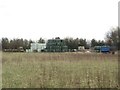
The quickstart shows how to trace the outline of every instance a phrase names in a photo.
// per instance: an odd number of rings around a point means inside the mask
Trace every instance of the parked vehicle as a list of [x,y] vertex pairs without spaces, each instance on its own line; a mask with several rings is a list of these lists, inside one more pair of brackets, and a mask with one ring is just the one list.
[[95,46],[94,49],[96,52],[106,53],[110,53],[111,49],[110,50],[110,46]]

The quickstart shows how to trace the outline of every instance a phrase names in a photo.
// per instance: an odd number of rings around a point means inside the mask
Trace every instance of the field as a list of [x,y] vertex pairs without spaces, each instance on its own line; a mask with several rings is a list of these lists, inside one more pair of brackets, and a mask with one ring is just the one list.
[[3,53],[2,56],[2,68],[3,72],[2,77],[2,87],[5,88],[118,88],[118,60],[117,55],[107,54],[85,54],[79,53],[73,52],[75,53]]

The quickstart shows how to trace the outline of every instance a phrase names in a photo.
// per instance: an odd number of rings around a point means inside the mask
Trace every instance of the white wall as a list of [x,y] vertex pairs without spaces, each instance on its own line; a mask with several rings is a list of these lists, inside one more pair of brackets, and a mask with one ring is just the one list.
[[33,53],[34,50],[38,50],[36,51],[41,52],[42,49],[46,48],[46,44],[40,43],[31,43],[31,48],[30,48]]

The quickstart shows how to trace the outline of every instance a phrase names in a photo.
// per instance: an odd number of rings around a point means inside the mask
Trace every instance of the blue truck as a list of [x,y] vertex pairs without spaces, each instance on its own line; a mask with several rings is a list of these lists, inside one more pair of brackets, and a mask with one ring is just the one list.
[[108,46],[101,46],[100,51],[100,52],[105,53],[110,53],[110,47]]
[[96,52],[106,53],[110,53],[110,46],[95,46],[94,49]]

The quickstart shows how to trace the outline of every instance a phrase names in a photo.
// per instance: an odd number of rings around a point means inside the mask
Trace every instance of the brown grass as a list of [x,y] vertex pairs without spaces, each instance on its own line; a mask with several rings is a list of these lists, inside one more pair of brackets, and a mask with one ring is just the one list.
[[24,87],[31,88],[29,87],[36,88],[83,88],[118,88],[118,62],[117,55],[107,54],[92,54],[94,53],[88,54],[75,53],[77,52],[73,53],[3,53],[3,61],[2,59],[3,67],[3,87],[7,87],[9,88],[13,87],[18,88]]

